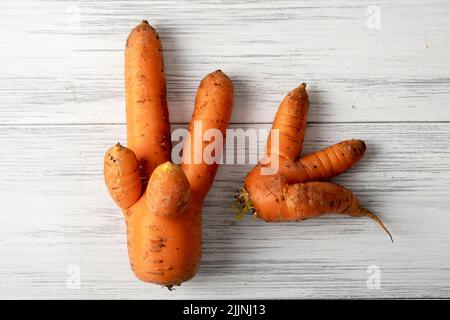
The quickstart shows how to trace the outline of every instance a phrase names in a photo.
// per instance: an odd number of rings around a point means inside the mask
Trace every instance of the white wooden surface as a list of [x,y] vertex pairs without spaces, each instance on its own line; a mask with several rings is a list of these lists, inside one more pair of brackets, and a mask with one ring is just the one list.
[[[0,298],[259,298],[450,297],[450,292],[450,107],[450,4],[445,1],[225,1],[0,1],[0,201]],[[232,126],[236,128],[268,128],[282,95],[304,80],[310,88],[311,104],[305,151],[311,151],[346,138],[363,138],[369,147],[366,156],[359,165],[335,180],[354,190],[366,206],[381,214],[394,236],[394,244],[370,221],[332,216],[300,223],[268,224],[250,219],[236,222],[229,206],[250,165],[225,165],[221,167],[204,209],[204,247],[201,268],[197,276],[174,291],[138,282],[129,271],[123,221],[120,211],[111,201],[103,184],[102,159],[104,151],[117,140],[125,141],[123,76],[123,48],[128,31],[144,17],[159,30],[164,45],[171,121],[177,126],[184,126],[191,114],[195,89],[202,76],[217,68],[223,69],[234,81],[236,95]],[[381,289],[368,289],[367,268],[373,264],[380,268]],[[380,9],[380,30],[367,27],[372,4]],[[73,287],[71,271],[80,270],[80,288]]]

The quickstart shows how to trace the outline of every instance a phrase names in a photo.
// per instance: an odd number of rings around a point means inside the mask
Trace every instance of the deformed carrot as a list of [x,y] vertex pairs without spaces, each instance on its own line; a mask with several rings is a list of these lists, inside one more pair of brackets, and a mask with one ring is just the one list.
[[[308,108],[308,96],[306,92],[306,85],[302,85],[291,92],[281,103],[276,115],[272,129],[279,129],[279,147],[278,151],[271,143],[271,135],[277,133],[272,131],[267,142],[267,158],[252,168],[245,179],[244,187],[237,197],[237,206],[241,215],[249,211],[254,213],[263,220],[271,222],[288,221],[294,221],[317,217],[329,213],[335,213],[358,217],[365,216],[374,220],[392,237],[380,218],[362,206],[354,194],[342,186],[329,182],[316,182],[333,178],[348,169],[361,159],[366,149],[365,143],[361,140],[347,140],[324,149],[299,158],[302,147],[306,124],[306,115]],[[269,174],[261,169],[273,165],[269,159],[278,161],[279,166],[277,171]]]
[[[128,245],[130,259],[135,276],[144,281],[161,284],[170,287],[174,285],[178,285],[194,276],[199,267],[201,254],[201,215],[204,199],[211,186],[218,164],[205,164],[202,160],[200,164],[182,163],[181,169],[170,163],[163,163],[154,170],[149,181],[145,197],[140,198],[134,206],[125,212],[127,225]],[[224,132],[228,123],[232,106],[232,87],[230,79],[219,70],[206,76],[202,81],[198,89],[196,102],[191,122],[200,121],[205,128],[214,128]],[[196,135],[191,135],[191,145],[200,145],[202,154],[208,144],[200,137],[201,141],[196,141]],[[183,149],[183,155],[191,151],[189,143],[187,147]]]
[[[105,182],[112,197],[123,211],[126,223],[128,250],[131,267],[135,275],[141,280],[163,285],[170,288],[192,278],[199,268],[201,253],[201,215],[204,199],[210,188],[217,169],[217,163],[208,163],[201,157],[198,163],[185,162],[179,167],[170,162],[170,140],[167,107],[165,100],[165,84],[160,40],[156,32],[145,20],[133,30],[128,38],[125,59],[125,67],[127,106],[127,136],[129,149],[118,145],[110,149],[105,156],[104,165]],[[199,152],[202,156],[210,142],[204,140],[202,135],[208,128],[224,134],[230,118],[233,100],[233,89],[231,81],[223,72],[217,71],[205,76],[198,89],[190,129],[194,131],[194,122],[202,125],[201,136],[194,135],[184,143],[183,160],[199,145]]]
[[325,214],[334,213],[357,217],[367,216],[377,222],[388,234],[392,241],[392,236],[379,217],[374,214],[362,206],[356,196],[349,190],[337,184],[329,182],[313,182],[288,184],[282,175],[279,174],[275,175],[253,175],[246,178],[245,187],[240,196],[244,201],[247,208],[251,207],[256,213],[258,217],[268,222],[289,221],[296,221],[318,217]]

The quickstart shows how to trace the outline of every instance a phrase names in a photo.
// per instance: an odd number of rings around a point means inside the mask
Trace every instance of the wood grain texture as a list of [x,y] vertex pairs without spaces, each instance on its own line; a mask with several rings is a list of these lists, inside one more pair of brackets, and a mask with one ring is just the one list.
[[58,1],[3,1],[0,10],[1,32],[0,81],[3,103],[0,113],[0,123],[124,123],[123,49],[128,32],[139,20],[146,18],[158,29],[164,46],[171,120],[178,123],[187,122],[190,118],[194,92],[201,78],[218,67],[230,75],[236,86],[236,106],[232,122],[272,122],[273,114],[267,108],[275,108],[286,93],[301,82],[308,82],[314,107],[310,112],[310,121],[450,121],[447,103],[450,99],[450,78],[448,62],[450,56],[449,21],[450,7],[445,1],[412,1],[407,5],[402,1],[377,1],[380,8],[380,30],[367,29],[368,3],[364,1],[100,1],[87,2]]
[[[450,5],[445,1],[379,1],[381,28],[374,31],[366,27],[368,2],[362,1],[232,1],[0,1],[0,146],[0,199],[2,203],[0,214],[0,298],[136,298],[140,299],[207,298],[251,298],[450,297],[450,292],[450,201],[449,102],[450,94],[450,20]],[[148,19],[160,32],[165,52],[170,114],[173,127],[184,127],[191,115],[195,90],[202,76],[215,69],[223,69],[234,81],[236,97],[232,128],[269,128],[277,106],[284,95],[301,81],[307,81],[311,97],[310,120],[305,143],[305,153],[344,139],[359,138],[367,141],[368,151],[362,162],[336,180],[355,191],[365,205],[381,215],[393,234],[394,243],[370,220],[331,216],[299,223],[268,224],[249,218],[237,222],[229,206],[250,165],[222,165],[204,208],[204,248],[200,273],[173,292],[137,281],[129,269],[123,220],[120,211],[112,202],[103,183],[102,158],[106,149],[118,141],[125,142],[123,72],[123,48],[128,31],[142,18]],[[369,290],[366,284],[370,264],[381,268],[381,289]],[[81,278],[80,289],[69,289],[71,266],[79,267]],[[255,146],[239,148],[240,153],[256,154]]]
[[[297,223],[268,224],[248,218],[238,223],[230,207],[234,193],[240,187],[249,165],[223,165],[206,202],[203,222],[204,250],[200,272],[194,279],[173,292],[137,281],[129,270],[123,221],[120,210],[113,204],[105,188],[101,169],[103,153],[112,143],[125,137],[124,125],[4,126],[0,127],[0,144],[9,151],[0,155],[1,194],[3,207],[0,256],[5,258],[0,261],[1,297],[134,298],[227,298],[362,297],[446,297],[450,291],[448,215],[450,184],[450,154],[446,149],[450,134],[446,124],[329,124],[312,124],[309,128],[305,146],[306,152],[349,137],[359,137],[367,141],[368,149],[365,159],[353,169],[335,180],[354,190],[366,206],[381,214],[395,237],[394,244],[371,220],[340,217],[330,217]],[[381,270],[381,290],[369,290],[366,286],[368,265],[378,265]],[[67,290],[67,267],[74,264],[81,268],[81,289]]]

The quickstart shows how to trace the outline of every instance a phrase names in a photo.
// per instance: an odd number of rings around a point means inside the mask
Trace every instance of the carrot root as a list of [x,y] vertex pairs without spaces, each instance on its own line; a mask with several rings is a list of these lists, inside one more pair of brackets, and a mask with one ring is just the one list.
[[[203,158],[199,163],[185,162],[179,167],[171,162],[171,144],[162,48],[159,33],[144,20],[132,30],[128,37],[125,52],[125,80],[126,102],[127,140],[128,148],[118,145],[108,150],[104,160],[104,170],[105,182],[113,199],[123,211],[126,223],[128,251],[131,268],[136,277],[143,281],[163,285],[170,290],[193,277],[198,270],[200,264],[202,240],[201,217],[204,199],[211,186],[219,163],[208,164]],[[201,82],[197,92],[195,106],[190,127],[191,132],[194,123],[201,122],[203,128],[202,135],[185,142],[183,150],[183,159],[194,150],[190,147],[199,145],[203,155],[210,142],[202,140],[205,130],[212,129],[225,134],[231,114],[233,101],[233,84],[226,74],[218,70],[206,76]]]
[[391,240],[391,242],[394,242],[393,238],[390,232],[381,219],[377,215],[373,213],[369,210],[361,206],[360,209],[360,215],[358,216],[364,216],[369,218],[375,221],[389,236]]
[[278,129],[279,138],[278,150],[271,145],[272,130],[267,141],[266,152],[267,157],[278,157],[279,163],[278,171],[272,174],[267,174],[262,170],[267,165],[261,161],[250,170],[245,179],[244,186],[235,198],[233,206],[237,212],[236,218],[240,220],[249,212],[268,222],[298,221],[317,217],[330,213],[335,213],[350,216],[359,217],[366,216],[373,220],[393,239],[391,234],[380,218],[368,210],[362,207],[356,196],[349,190],[342,186],[325,181],[338,175],[350,168],[362,158],[366,150],[366,146],[363,140],[346,140],[316,152],[300,157],[306,128],[306,117],[309,106],[306,84],[302,83],[300,86],[288,93],[279,106],[271,129]]

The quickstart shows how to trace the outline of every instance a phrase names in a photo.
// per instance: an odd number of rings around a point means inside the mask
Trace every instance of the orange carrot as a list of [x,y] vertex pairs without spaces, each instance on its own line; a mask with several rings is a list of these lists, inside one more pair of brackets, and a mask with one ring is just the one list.
[[[183,163],[181,168],[170,162],[170,142],[162,58],[161,47],[156,31],[149,26],[147,22],[143,22],[132,31],[127,42],[125,70],[127,87],[127,136],[130,149],[120,146],[112,147],[105,156],[105,182],[112,197],[123,210],[127,227],[128,249],[131,267],[135,275],[143,281],[160,284],[170,288],[192,278],[198,270],[201,253],[201,213],[205,196],[210,188],[217,169],[217,163],[207,164],[202,157],[198,163]],[[220,70],[206,76],[198,88],[195,107],[190,128],[191,133],[197,120],[203,127],[201,134],[207,129],[215,129],[224,134],[231,114],[233,90],[231,80]],[[194,151],[194,146],[199,145],[201,155],[210,144],[194,134],[192,138],[184,143],[183,160]],[[142,183],[138,168],[138,161],[141,166]]]
[[[332,178],[340,174],[348,169],[361,159],[365,152],[366,148],[364,141],[360,140],[346,140],[319,151],[301,157],[297,162],[297,168],[304,171],[308,177],[308,181],[327,180]],[[299,178],[296,182],[302,182]]]
[[147,197],[141,197],[136,204],[124,212],[127,228],[128,250],[131,267],[136,277],[143,281],[162,285],[170,288],[178,285],[192,278],[198,270],[201,253],[201,215],[202,203],[193,200],[189,202],[184,212],[174,216],[163,216],[155,214],[148,206]]
[[289,160],[293,161],[298,157],[301,150],[302,150],[303,140],[306,128],[307,113],[309,105],[308,95],[306,89],[306,84],[303,82],[300,86],[288,93],[288,95],[284,98],[279,107],[273,123],[272,130],[278,130],[279,138],[279,149],[275,150],[272,147],[272,131],[267,142],[266,154],[269,155],[275,153]]
[[273,174],[263,173],[262,168],[268,166],[272,167],[272,163],[264,161],[254,166],[245,179],[244,187],[237,197],[237,205],[241,215],[249,211],[254,213],[263,220],[271,222],[286,221],[294,221],[317,217],[329,213],[335,213],[358,217],[364,216],[369,217],[375,221],[392,237],[380,218],[368,210],[362,207],[354,194],[349,190],[339,185],[328,182],[314,182],[318,180],[327,180],[340,174],[349,168],[362,158],[366,149],[365,143],[360,140],[347,140],[311,154],[298,158],[302,148],[304,134],[306,125],[307,101],[306,84],[302,85],[288,94],[281,104],[275,118],[272,129],[279,129],[279,150],[275,149],[268,139],[266,155],[270,160],[279,160],[278,171]]
[[169,119],[166,98],[166,84],[165,79],[162,46],[158,33],[144,20],[132,30],[126,42],[125,55],[125,74],[127,133],[127,146],[134,151],[139,163],[142,177],[145,183],[156,166],[170,160],[171,145]]
[[201,126],[200,138],[204,136],[205,131],[211,129],[218,129],[225,138],[225,133],[231,114],[233,99],[233,88],[231,80],[221,71],[217,70],[206,77],[202,80],[198,89],[195,101],[195,107],[189,127],[189,134],[192,139],[186,141],[183,150],[183,160],[181,166],[191,186],[191,190],[197,198],[202,199],[208,192],[211,186],[218,167],[217,163],[208,164],[203,161],[200,163],[195,163],[196,156],[194,146],[200,143],[202,152],[210,142],[202,140],[198,142],[195,141],[196,136],[194,130],[196,123]]
[[153,172],[146,190],[147,202],[149,211],[156,215],[168,217],[175,217],[183,213],[188,205],[189,204],[191,195],[189,183],[184,173],[179,167],[169,161],[157,167]]
[[121,209],[125,210],[129,208],[140,198],[142,191],[142,183],[139,174],[138,162],[135,155],[132,150],[122,146],[118,143],[106,152],[104,160],[104,178],[110,193],[114,201]]
[[[366,146],[363,140],[346,140],[333,145],[322,150],[306,155],[295,161],[289,160],[281,156],[279,158],[279,171],[289,183],[294,183],[314,181],[325,181],[337,176],[349,169],[361,159],[366,151]],[[260,163],[251,170],[259,171],[264,167],[271,165],[266,163]]]
[[[172,164],[166,163],[161,165],[155,169],[151,177],[147,188],[146,197],[142,197],[131,209],[125,212],[127,225],[130,261],[134,272],[139,279],[168,286],[178,285],[194,276],[199,267],[201,252],[201,214],[204,198],[209,190],[217,168],[217,164],[207,165],[203,161],[198,164],[182,163],[181,170]],[[210,74],[203,79],[198,89],[195,107],[191,123],[195,121],[201,121],[204,128],[215,128],[225,132],[230,116],[232,104],[232,83],[220,70]],[[191,151],[190,145],[186,142],[183,154]],[[202,139],[200,143],[202,154],[207,144]],[[195,135],[192,135],[191,144],[196,146]],[[185,191],[190,191],[189,196]]]
[[[288,184],[282,175],[253,175],[246,179],[245,184],[245,189],[248,194],[242,194],[241,197],[251,202],[251,206],[254,210],[259,218],[269,222],[286,221],[295,221],[313,218],[330,213],[334,213],[357,217],[367,216],[377,222],[388,234],[392,241],[392,236],[379,217],[361,206],[359,201],[353,193],[349,190],[340,185],[329,182],[310,182],[304,183]],[[250,203],[245,205],[249,207]]]

